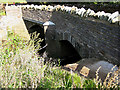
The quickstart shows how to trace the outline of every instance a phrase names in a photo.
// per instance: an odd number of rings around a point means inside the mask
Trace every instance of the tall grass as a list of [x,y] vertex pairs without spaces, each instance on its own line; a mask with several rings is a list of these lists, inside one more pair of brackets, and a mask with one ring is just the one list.
[[[118,88],[118,83],[110,81],[113,80],[112,77],[114,78],[114,75],[112,76],[107,77],[107,78],[103,84],[99,79],[98,75],[100,67],[96,73],[96,79],[93,80],[78,76],[77,74],[72,72],[68,72],[62,69],[61,69],[60,65],[59,67],[54,66],[48,62],[44,64],[44,58],[39,56],[37,53],[37,52],[40,47],[39,42],[41,42],[41,39],[37,39],[37,37],[40,35],[35,33],[32,36],[34,37],[29,41],[25,41],[21,39],[20,38],[20,37],[11,32],[8,34],[8,38],[0,47],[0,87],[3,88],[61,88],[59,89],[68,88]],[[115,75],[117,75],[120,73],[118,72],[119,73]],[[116,80],[118,80],[117,79],[113,79]],[[112,85],[113,84],[115,85]]]
[[45,60],[41,57],[38,58],[37,51],[37,47],[35,48],[32,40],[28,42],[20,39],[20,37],[15,35],[14,33],[11,33],[7,36],[9,37],[7,41],[2,44],[0,48],[0,79],[1,77],[0,84],[1,84],[0,86],[4,88],[11,87],[15,88],[18,87],[37,87],[37,84],[43,76],[42,74],[46,66],[41,63]]

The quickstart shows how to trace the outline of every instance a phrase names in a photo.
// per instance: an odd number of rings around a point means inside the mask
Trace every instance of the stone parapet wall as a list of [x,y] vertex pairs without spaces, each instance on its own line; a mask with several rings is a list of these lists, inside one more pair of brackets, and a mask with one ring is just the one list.
[[31,4],[33,5],[21,5],[23,6],[19,5],[18,7],[22,7],[24,9],[32,9],[36,10],[49,11],[57,11],[68,12],[66,13],[77,15],[81,17],[92,17],[98,19],[107,21],[111,23],[115,23],[119,25],[120,25],[120,15],[118,11],[117,11],[113,13],[106,13],[103,11],[94,12],[94,11],[90,9],[90,8],[86,10],[83,8],[78,8],[74,6],[73,7],[63,6],[65,5],[61,6],[59,5],[53,6],[47,5],[49,6],[43,5],[41,5],[37,6],[39,5],[35,5]]
[[0,22],[0,43],[2,43],[2,41],[7,40],[8,36],[8,32],[13,32],[18,35],[23,39],[26,40],[30,40],[30,37],[27,30],[23,20],[22,17],[22,12],[21,8],[13,6],[7,6],[5,7],[6,13],[6,15],[1,17]]
[[5,7],[6,11],[6,16],[8,17],[12,17],[17,18],[15,17],[19,18],[22,18],[22,12],[21,8],[14,6],[7,6]]

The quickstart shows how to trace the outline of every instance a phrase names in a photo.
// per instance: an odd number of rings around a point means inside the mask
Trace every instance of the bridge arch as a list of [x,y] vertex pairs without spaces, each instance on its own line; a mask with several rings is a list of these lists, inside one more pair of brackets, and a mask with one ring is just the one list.
[[97,57],[97,53],[93,52],[95,51],[80,39],[82,38],[79,38],[79,39],[72,35],[69,31],[65,32],[63,32],[59,30],[60,31],[55,30],[55,37],[54,35],[55,40],[60,41],[68,41],[74,48],[79,54],[82,58],[90,58]]
[[63,62],[61,59],[61,65],[64,65],[74,63],[80,60],[81,59],[83,58],[79,55],[79,53],[78,52],[72,44],[67,40],[61,40],[59,41],[60,45],[60,52],[61,58],[64,58]]

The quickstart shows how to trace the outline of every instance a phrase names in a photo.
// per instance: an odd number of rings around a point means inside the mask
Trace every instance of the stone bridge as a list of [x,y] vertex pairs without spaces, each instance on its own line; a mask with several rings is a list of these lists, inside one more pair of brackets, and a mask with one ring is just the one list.
[[30,8],[32,9],[23,9],[22,12],[24,21],[28,29],[29,32],[33,26],[39,29],[39,32],[44,32],[43,27],[43,23],[49,20],[55,23],[55,26],[49,26],[46,33],[46,41],[49,45],[50,41],[50,40],[54,39],[59,41],[62,40],[66,40],[70,42],[74,47],[82,58],[86,58],[95,57],[97,58],[106,60],[115,64],[120,65],[120,43],[119,44],[120,36],[120,26],[116,24],[111,24],[108,22],[104,20],[97,19],[90,17],[81,17],[77,15],[64,12],[60,11],[51,11],[41,10]]

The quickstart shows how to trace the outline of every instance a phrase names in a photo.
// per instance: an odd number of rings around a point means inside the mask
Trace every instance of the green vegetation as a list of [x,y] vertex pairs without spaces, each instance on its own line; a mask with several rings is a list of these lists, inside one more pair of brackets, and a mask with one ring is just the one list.
[[[61,88],[59,89],[68,88],[109,88],[117,88],[118,86],[115,80],[116,78],[115,76],[112,78],[108,75],[104,83],[102,84],[100,79],[98,77],[98,71],[96,71],[96,78],[93,80],[78,76],[78,75],[72,72],[71,73],[61,69],[62,68],[58,65],[54,66],[50,63],[48,61],[45,65],[44,62],[44,58],[39,56],[37,53],[39,47],[39,42],[41,42],[41,39],[36,39],[39,35],[40,34],[33,33],[33,37],[34,36],[30,41],[25,41],[20,39],[20,37],[16,35],[12,32],[8,32],[8,37],[7,41],[6,41],[0,45],[0,87],[3,88]],[[34,41],[36,44],[38,45],[34,45]]]
[[4,10],[0,10],[0,16],[6,15]]
[[7,3],[12,4],[13,2],[18,3],[27,3],[26,0],[0,0],[0,3]]

